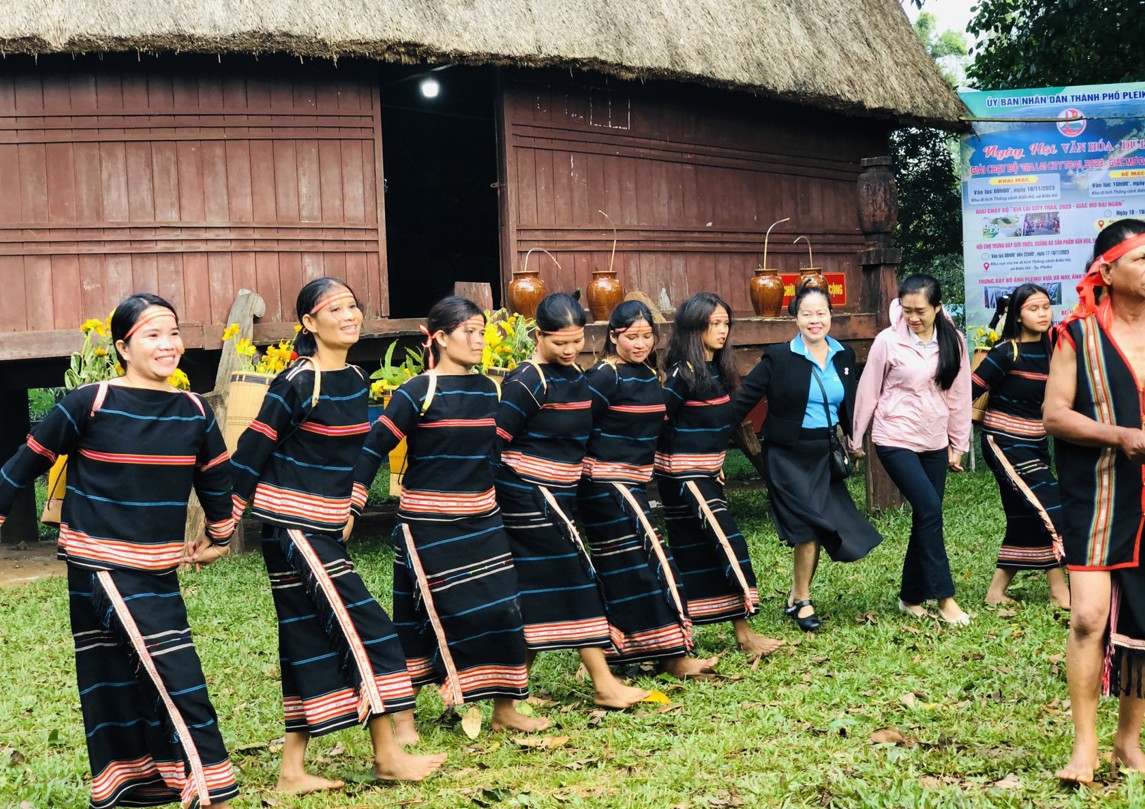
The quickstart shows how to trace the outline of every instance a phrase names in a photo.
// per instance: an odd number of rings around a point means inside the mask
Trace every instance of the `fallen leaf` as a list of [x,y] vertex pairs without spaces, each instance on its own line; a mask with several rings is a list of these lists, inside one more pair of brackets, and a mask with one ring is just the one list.
[[523,702],[519,702],[516,706],[517,713],[529,717],[535,717],[536,714],[531,705],[529,705],[527,701]]
[[9,766],[17,766],[26,762],[26,757],[18,750],[14,748],[5,748],[0,751],[0,758]]
[[645,702],[661,704],[671,704],[671,700],[662,692],[658,690],[652,690],[647,697],[640,701]]
[[1021,781],[1015,773],[1011,773],[990,785],[993,787],[1003,789],[1013,789],[1020,790],[1024,787]]
[[900,631],[910,634],[919,634],[922,632],[918,627],[906,624],[900,625]]
[[578,770],[582,769],[588,765],[599,761],[600,759],[593,757],[566,763],[564,766],[569,769],[574,770]]
[[670,712],[680,710],[683,708],[683,704],[668,704],[670,705],[665,705],[659,708],[658,711],[661,714],[669,713]]
[[870,734],[869,738],[870,744],[887,744],[907,746],[914,744],[914,740],[906,736],[896,728],[891,727],[877,729]]
[[899,697],[899,701],[908,708],[914,708],[916,704],[916,696],[914,692],[909,692]]
[[513,742],[522,747],[538,749],[551,749],[565,745],[570,739],[566,736],[543,737],[529,736],[522,736],[513,738]]
[[546,699],[535,696],[529,696],[524,702],[527,704],[537,708],[545,708],[556,703],[552,700]]
[[461,722],[463,732],[471,739],[476,739],[480,733],[482,724],[482,717],[480,709],[475,706],[471,706],[466,712]]
[[587,679],[588,675],[587,669],[582,662],[579,666],[574,675],[574,678],[578,681],[583,681]]
[[997,612],[997,616],[1001,618],[1009,618],[1017,616],[1017,611],[1013,609],[999,609]]
[[589,727],[595,727],[599,725],[608,712],[601,710],[595,710],[590,713],[587,725]]
[[345,748],[342,742],[338,742],[325,754],[329,757],[343,756],[346,752]]
[[855,622],[859,624],[876,624],[878,621],[878,614],[874,611],[869,610],[869,611],[855,617]]

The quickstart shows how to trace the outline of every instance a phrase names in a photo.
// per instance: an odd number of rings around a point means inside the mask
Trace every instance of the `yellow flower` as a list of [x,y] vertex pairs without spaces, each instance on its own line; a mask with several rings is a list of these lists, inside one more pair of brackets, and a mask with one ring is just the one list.
[[90,318],[83,323],[80,328],[81,328],[82,332],[86,334],[94,330],[97,330],[97,334],[100,334],[99,329],[104,326],[103,321],[95,318]]
[[382,380],[378,380],[371,383],[370,388],[371,397],[375,399],[381,399],[385,391],[385,384]]
[[237,354],[241,356],[253,356],[256,350],[255,346],[246,338],[238,339],[234,344],[234,348]]
[[1000,335],[998,332],[991,330],[989,334],[989,339],[995,342],[1000,339]]
[[177,388],[183,390],[189,390],[190,386],[189,379],[182,369],[176,369],[174,373],[167,379],[168,383]]
[[123,367],[118,361],[115,366],[115,371],[117,376],[122,376],[125,372]]
[[234,338],[239,334],[239,325],[236,323],[232,323],[222,332],[221,340],[225,342]]
[[302,328],[300,324],[295,324],[294,326],[294,330],[295,334],[298,334]]

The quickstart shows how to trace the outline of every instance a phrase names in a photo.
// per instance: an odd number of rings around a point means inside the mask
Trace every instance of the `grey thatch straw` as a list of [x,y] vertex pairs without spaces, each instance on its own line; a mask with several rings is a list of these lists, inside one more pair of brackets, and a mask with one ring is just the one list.
[[31,54],[131,51],[155,52],[252,53],[280,52],[322,58],[360,56],[389,61],[575,67],[630,78],[674,79],[747,91],[768,97],[900,122],[954,127],[966,111],[920,44],[897,0],[149,0],[143,3],[118,0],[9,0],[0,16],[0,51]]

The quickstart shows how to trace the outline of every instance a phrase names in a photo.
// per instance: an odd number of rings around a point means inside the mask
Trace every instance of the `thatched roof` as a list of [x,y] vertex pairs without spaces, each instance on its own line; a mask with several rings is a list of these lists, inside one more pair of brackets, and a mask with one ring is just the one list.
[[953,127],[965,110],[921,46],[897,0],[145,0],[8,0],[0,17],[0,51],[38,54],[118,51],[240,53],[280,52],[318,57],[362,56],[384,60],[575,67],[631,78],[674,79],[753,92],[763,96],[901,122]]

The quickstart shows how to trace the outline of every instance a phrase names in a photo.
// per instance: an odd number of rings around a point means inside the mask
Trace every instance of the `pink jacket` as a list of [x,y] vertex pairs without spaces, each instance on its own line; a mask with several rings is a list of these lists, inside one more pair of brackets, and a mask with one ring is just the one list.
[[963,454],[969,450],[971,430],[971,384],[968,352],[963,350],[960,370],[950,389],[943,391],[934,380],[938,358],[937,352],[928,357],[915,345],[915,339],[901,313],[901,305],[896,298],[889,307],[891,326],[879,333],[873,343],[858,384],[852,435],[853,445],[859,447],[869,426],[875,445],[903,448],[918,452],[952,448]]

